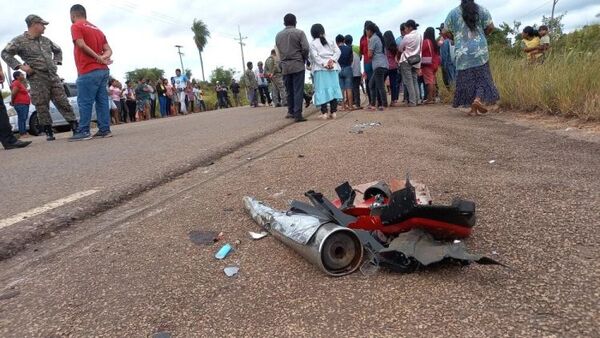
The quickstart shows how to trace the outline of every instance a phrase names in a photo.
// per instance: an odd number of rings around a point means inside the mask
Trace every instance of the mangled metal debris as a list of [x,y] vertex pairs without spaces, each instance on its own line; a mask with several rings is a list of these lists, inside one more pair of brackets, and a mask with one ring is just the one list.
[[311,190],[304,194],[313,205],[293,200],[287,212],[278,211],[250,197],[244,197],[244,203],[253,219],[272,235],[292,248],[330,276],[342,276],[353,272],[360,268],[365,255],[370,264],[401,272],[412,272],[422,266],[452,261],[465,265],[471,262],[483,264],[501,264],[490,258],[469,253],[463,243],[456,240],[469,237],[476,222],[474,202],[458,199],[454,200],[451,205],[433,205],[428,188],[420,183],[412,184],[408,178],[404,185],[394,179],[389,186],[384,182],[374,182],[352,187],[347,181],[335,189],[339,199],[330,201],[321,194]]
[[353,126],[350,131],[352,133],[360,134],[364,133],[364,130],[371,128],[377,127],[382,125],[381,122],[367,122],[363,123],[360,123]]
[[311,215],[291,212],[285,213],[276,210],[250,197],[244,197],[243,201],[253,219],[273,236],[287,245],[330,276],[342,276],[354,272],[359,266],[362,260],[363,252],[361,243],[357,235],[350,229],[329,221],[325,215]]

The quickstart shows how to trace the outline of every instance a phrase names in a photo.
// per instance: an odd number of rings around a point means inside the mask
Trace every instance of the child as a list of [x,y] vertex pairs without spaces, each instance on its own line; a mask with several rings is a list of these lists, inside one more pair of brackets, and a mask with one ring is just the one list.
[[539,27],[538,33],[540,36],[540,45],[538,49],[542,54],[542,62],[550,48],[550,40],[548,27],[545,25],[543,25]]

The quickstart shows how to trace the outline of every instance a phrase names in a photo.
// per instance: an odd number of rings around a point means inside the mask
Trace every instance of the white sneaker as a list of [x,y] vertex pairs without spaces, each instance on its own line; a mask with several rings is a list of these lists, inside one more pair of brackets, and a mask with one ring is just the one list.
[[336,119],[337,116],[335,112],[333,113],[331,113],[331,117],[332,119]]
[[326,120],[328,118],[328,114],[324,113],[322,113],[321,116],[322,119]]

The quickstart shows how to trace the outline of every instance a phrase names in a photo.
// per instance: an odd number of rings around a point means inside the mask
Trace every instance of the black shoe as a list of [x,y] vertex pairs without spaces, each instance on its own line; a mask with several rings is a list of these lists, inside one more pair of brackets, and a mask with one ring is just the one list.
[[278,104],[275,105],[275,107],[282,107],[282,105],[278,103]]
[[286,119],[290,119],[295,117],[294,116],[289,114],[288,113],[285,117]]
[[78,132],[79,126],[79,125],[77,121],[73,121],[69,122],[72,132],[73,136]]
[[112,137],[112,135],[111,131],[104,132],[98,131],[93,136],[93,138],[107,138]]
[[304,122],[308,120],[302,117],[298,118],[295,118],[295,122]]
[[23,148],[31,144],[33,142],[29,141],[25,141],[17,140],[13,143],[3,145],[5,149],[8,150],[12,149]]
[[44,128],[43,128],[46,135],[46,140],[49,141],[54,141],[55,139],[52,128],[52,126],[44,126]]

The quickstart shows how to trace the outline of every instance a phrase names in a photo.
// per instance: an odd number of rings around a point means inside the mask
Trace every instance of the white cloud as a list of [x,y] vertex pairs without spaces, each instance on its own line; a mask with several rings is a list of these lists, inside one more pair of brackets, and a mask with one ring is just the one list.
[[[114,51],[114,63],[111,67],[111,73],[118,78],[123,78],[126,71],[141,67],[156,67],[165,70],[167,76],[171,76],[180,65],[175,44],[183,45],[185,68],[191,68],[195,78],[201,78],[201,69],[197,50],[193,42],[190,27],[194,18],[204,20],[212,34],[203,55],[206,77],[218,66],[240,70],[242,65],[239,44],[233,39],[238,36],[237,27],[241,25],[242,35],[247,37],[244,49],[246,60],[256,62],[266,58],[274,44],[274,36],[283,26],[282,17],[289,12],[296,14],[299,28],[304,30],[310,38],[310,26],[314,23],[322,23],[331,38],[340,33],[353,35],[356,41],[362,33],[362,26],[365,20],[371,20],[377,23],[382,30],[391,30],[397,35],[400,23],[411,18],[420,23],[423,30],[428,26],[436,26],[443,22],[449,10],[458,5],[460,1],[429,0],[425,1],[387,0],[372,2],[361,0],[338,0],[328,1],[312,0],[246,1],[238,0],[206,1],[174,0],[170,1],[150,0],[106,0],[102,1],[78,0],[86,7],[89,20],[103,30]],[[34,13],[50,21],[45,34],[63,48],[64,64],[58,71],[67,81],[73,81],[77,76],[73,58],[73,46],[70,36],[69,8],[76,1],[52,0],[22,0],[1,5],[3,18],[0,22],[0,47],[4,46],[11,38],[26,30],[24,19],[28,14]],[[551,1],[541,0],[533,4],[517,0],[481,0],[480,4],[488,8],[497,24],[519,20],[526,24],[539,23],[543,14],[550,15]],[[597,0],[571,0],[558,2],[557,13],[569,11],[564,20],[567,29],[574,29],[582,25],[600,21],[595,16],[600,10]],[[0,0],[7,3],[11,0]]]

